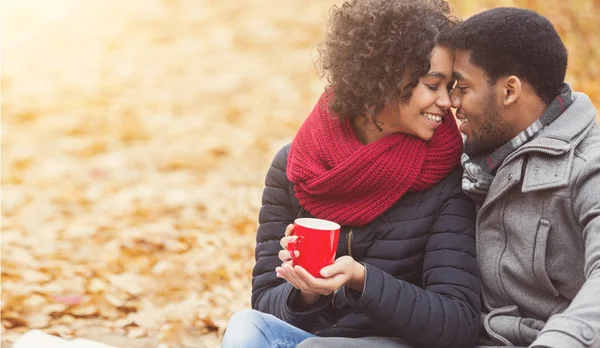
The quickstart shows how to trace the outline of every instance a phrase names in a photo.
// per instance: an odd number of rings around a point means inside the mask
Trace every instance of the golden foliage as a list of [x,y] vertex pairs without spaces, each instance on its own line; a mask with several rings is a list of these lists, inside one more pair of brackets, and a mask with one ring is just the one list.
[[[225,2],[189,0],[102,1],[80,0],[22,0],[3,3],[2,130],[2,341],[7,345],[27,329],[36,328],[65,337],[88,337],[123,347],[152,347],[215,346],[231,313],[249,306],[251,269],[257,216],[266,169],[274,153],[291,138],[312,107],[323,86],[313,69],[313,48],[321,38],[325,14],[332,1],[243,1]],[[600,90],[594,80],[600,66],[598,1],[575,1],[579,5],[552,0],[543,2],[519,1],[517,5],[535,8],[553,19],[570,49],[569,79],[576,89],[587,92],[598,105]],[[467,15],[481,9],[474,1],[457,6],[458,14]]]

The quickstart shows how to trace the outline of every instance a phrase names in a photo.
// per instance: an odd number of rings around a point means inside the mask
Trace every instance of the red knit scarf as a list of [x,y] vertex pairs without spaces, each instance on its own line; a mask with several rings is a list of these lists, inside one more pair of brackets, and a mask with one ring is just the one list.
[[451,112],[445,115],[442,124],[436,130],[429,143],[409,135],[397,133],[386,136],[368,145],[363,145],[356,137],[349,121],[340,122],[329,109],[327,99],[324,94],[302,126],[293,141],[290,149],[287,168],[287,176],[294,185],[296,195],[301,205],[315,217],[330,220],[343,225],[361,226],[367,224],[387,210],[408,191],[420,191],[431,187],[440,181],[458,165],[462,148],[462,141]]

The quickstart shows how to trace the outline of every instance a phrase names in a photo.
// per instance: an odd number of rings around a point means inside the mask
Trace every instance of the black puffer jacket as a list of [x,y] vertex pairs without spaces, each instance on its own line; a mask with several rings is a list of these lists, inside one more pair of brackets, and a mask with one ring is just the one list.
[[416,347],[468,347],[473,346],[479,327],[480,300],[478,271],[475,255],[475,215],[473,203],[461,192],[461,172],[459,168],[437,185],[425,191],[406,193],[394,206],[364,227],[342,226],[336,257],[349,255],[366,266],[366,278],[363,294],[344,287],[331,296],[324,297],[309,310],[300,310],[294,306],[294,298],[300,293],[284,280],[276,277],[275,268],[281,264],[278,254],[286,226],[299,217],[311,216],[299,205],[285,172],[289,148],[289,144],[277,154],[267,174],[259,220],[260,225],[257,233],[256,264],[253,270],[252,289],[252,308],[271,314],[295,326],[320,336],[359,337],[375,336],[402,337]]

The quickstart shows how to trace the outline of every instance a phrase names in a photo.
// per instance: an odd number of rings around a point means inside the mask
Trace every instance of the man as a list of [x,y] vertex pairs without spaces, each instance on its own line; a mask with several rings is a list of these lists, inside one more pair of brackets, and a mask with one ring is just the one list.
[[465,138],[463,190],[473,198],[480,207],[477,217],[477,256],[482,278],[483,322],[488,344],[562,348],[600,347],[600,127],[595,123],[596,111],[586,94],[572,92],[564,81],[567,64],[567,52],[551,22],[533,11],[514,8],[495,8],[470,17],[452,30],[442,43],[451,45],[456,51],[454,70],[457,83],[451,97]]

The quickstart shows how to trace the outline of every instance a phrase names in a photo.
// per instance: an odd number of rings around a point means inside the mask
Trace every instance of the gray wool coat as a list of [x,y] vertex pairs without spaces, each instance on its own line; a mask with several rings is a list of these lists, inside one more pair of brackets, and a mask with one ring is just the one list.
[[499,168],[477,217],[477,235],[476,239],[477,257],[481,273],[484,310],[484,326],[487,333],[497,344],[537,347],[576,348],[600,347],[600,128],[595,121],[596,112],[589,98],[583,93],[573,93],[574,102],[565,112],[534,139],[511,154]]

